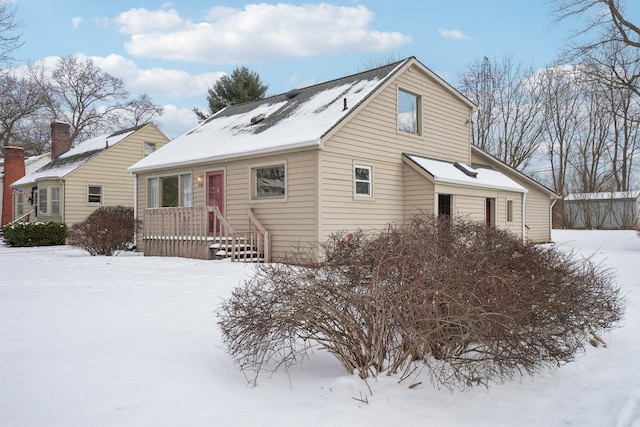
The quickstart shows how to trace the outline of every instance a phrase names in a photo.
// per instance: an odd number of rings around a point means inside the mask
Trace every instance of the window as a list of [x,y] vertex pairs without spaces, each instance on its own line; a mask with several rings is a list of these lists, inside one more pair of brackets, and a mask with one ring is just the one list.
[[183,199],[182,206],[191,207],[193,203],[192,200],[192,178],[191,174],[181,174],[182,184],[182,191]]
[[178,176],[160,177],[161,196],[162,206],[165,207],[179,207],[179,193],[178,188],[179,178]]
[[399,130],[417,134],[420,132],[420,111],[421,97],[419,96],[403,90],[398,90],[398,128]]
[[50,210],[52,215],[55,215],[60,214],[60,187],[51,187],[51,198],[50,205],[51,203],[51,208]]
[[152,142],[146,142],[145,140],[143,148],[143,156],[145,157],[152,153],[156,150],[156,143]]
[[357,196],[372,197],[373,194],[372,189],[372,166],[355,165],[354,170],[354,177],[355,195]]
[[254,168],[252,170],[254,191],[253,192],[253,199],[274,198],[284,198],[286,185],[285,176],[285,164],[271,166]]
[[152,178],[148,180],[148,187],[147,191],[148,195],[148,208],[156,208],[159,206],[158,201],[158,178]]
[[102,186],[90,186],[92,185],[88,186],[88,199],[87,199],[89,204],[102,204]]
[[38,210],[39,214],[46,214],[48,213],[47,209],[48,203],[48,190],[45,186],[45,188],[39,188],[38,191]]
[[513,201],[511,200],[507,200],[506,205],[506,218],[507,222],[513,222]]
[[193,202],[192,178],[192,174],[184,174],[153,178],[148,179],[147,188],[148,202],[147,204],[149,208],[168,207],[192,206]]
[[25,195],[23,191],[19,191],[17,194],[17,216],[20,217],[25,214]]
[[438,215],[441,216],[451,216],[451,195],[449,194],[439,194],[438,197]]

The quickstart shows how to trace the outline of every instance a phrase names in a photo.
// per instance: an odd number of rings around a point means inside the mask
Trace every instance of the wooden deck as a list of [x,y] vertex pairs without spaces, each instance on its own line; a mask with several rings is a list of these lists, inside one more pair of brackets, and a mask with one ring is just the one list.
[[142,237],[145,255],[154,256],[173,256],[200,259],[215,259],[229,257],[233,261],[258,262],[270,262],[270,243],[269,234],[255,217],[249,208],[247,212],[248,225],[247,230],[239,231],[230,226],[216,207],[183,207],[179,208],[163,208],[145,209],[143,218]]

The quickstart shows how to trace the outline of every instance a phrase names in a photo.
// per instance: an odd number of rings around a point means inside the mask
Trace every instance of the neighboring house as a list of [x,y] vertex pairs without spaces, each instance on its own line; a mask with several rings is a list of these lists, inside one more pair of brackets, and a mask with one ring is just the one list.
[[564,205],[565,221],[567,228],[584,229],[632,229],[638,218],[639,201],[640,191],[629,191],[625,192],[574,193],[567,195],[564,199]]
[[[0,161],[0,201],[1,199],[0,209],[1,225],[5,225],[13,220],[14,213],[13,198],[14,200],[11,184],[25,175],[38,169],[51,161],[50,153],[24,158],[24,149],[21,147],[7,146],[3,150],[3,157]],[[5,166],[8,173],[5,175]]]
[[399,223],[419,212],[463,216],[510,230],[527,241],[550,242],[551,206],[559,195],[471,145],[471,118],[475,105],[412,56],[394,64],[244,104],[228,106],[195,128],[131,167],[137,182],[137,211],[145,226],[136,243],[149,255],[171,255],[207,258],[235,251],[237,246],[227,244],[240,236],[251,241],[262,259],[278,260],[294,248],[323,240],[335,232],[360,229],[383,229],[390,223]]
[[45,165],[14,182],[14,219],[31,212],[30,221],[49,221],[62,222],[70,226],[85,219],[89,214],[99,207],[114,205],[134,206],[134,177],[126,170],[132,164],[161,147],[168,142],[168,138],[152,124],[146,124],[97,137],[78,143],[72,147],[69,131],[69,124],[57,121],[52,123],[52,142],[51,161]]

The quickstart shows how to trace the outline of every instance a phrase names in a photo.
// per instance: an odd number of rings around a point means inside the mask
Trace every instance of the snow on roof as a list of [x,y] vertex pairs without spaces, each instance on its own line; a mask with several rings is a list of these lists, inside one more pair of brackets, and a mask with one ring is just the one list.
[[376,69],[248,103],[228,106],[192,130],[170,142],[155,152],[136,163],[128,169],[133,172],[183,165],[199,162],[222,160],[240,156],[270,152],[286,149],[319,146],[322,137],[335,126],[403,64],[407,60]]
[[79,143],[68,151],[58,157],[35,171],[26,175],[13,183],[12,186],[17,186],[35,183],[37,180],[46,179],[59,179],[64,177],[86,163],[101,152],[114,145],[128,136],[137,130],[135,128],[127,131],[107,134],[86,140]]
[[585,193],[573,193],[569,194],[565,197],[565,201],[595,200],[601,200],[624,199],[637,199],[640,195],[640,191],[626,191],[624,192],[607,192]]
[[436,183],[454,184],[459,185],[487,188],[524,193],[528,191],[509,177],[495,170],[483,167],[475,168],[460,162],[454,163],[429,159],[413,155],[404,154],[405,156],[431,175]]

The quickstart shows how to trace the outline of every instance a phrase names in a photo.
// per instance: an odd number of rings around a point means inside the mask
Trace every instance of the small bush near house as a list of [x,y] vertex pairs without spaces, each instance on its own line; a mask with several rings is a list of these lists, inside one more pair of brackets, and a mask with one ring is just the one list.
[[67,232],[67,228],[65,224],[50,222],[40,222],[38,223],[25,223],[7,224],[2,228],[4,241],[8,246],[17,247],[49,246],[54,245],[64,245]]
[[134,208],[121,206],[109,206],[99,208],[89,215],[84,221],[72,225],[68,234],[68,244],[82,248],[88,251],[92,256],[99,255],[111,256],[118,251],[125,250],[132,244],[135,233],[140,225],[140,221],[134,218]]
[[385,231],[369,234],[362,232],[334,235],[317,250],[298,253],[286,263],[260,265],[255,276],[233,292],[231,297],[223,303],[218,315],[224,341],[240,368],[258,373],[268,367],[286,366],[308,356],[313,348],[327,350],[337,358],[347,371],[365,378],[383,373],[407,379],[425,367],[436,385],[456,390],[503,381],[524,373],[533,374],[544,368],[553,368],[573,360],[589,344],[604,343],[599,336],[616,326],[623,316],[625,302],[614,283],[612,275],[591,262],[549,247],[525,246],[519,238],[505,231],[458,219],[445,220],[421,214],[405,225],[391,226]]

